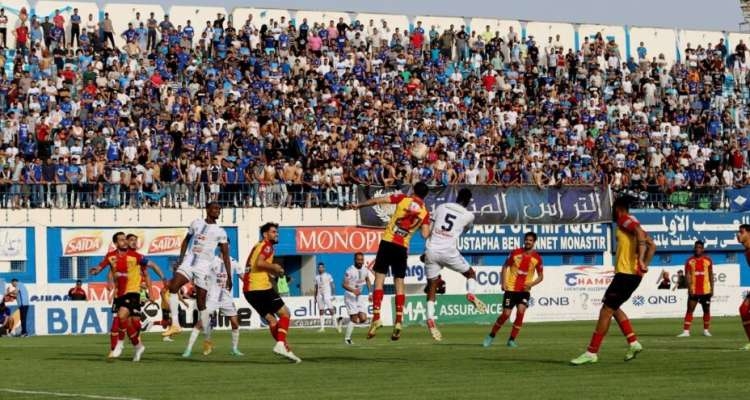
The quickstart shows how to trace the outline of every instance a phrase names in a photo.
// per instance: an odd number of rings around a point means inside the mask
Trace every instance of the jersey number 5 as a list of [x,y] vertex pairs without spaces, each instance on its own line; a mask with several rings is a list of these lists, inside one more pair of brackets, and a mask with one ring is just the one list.
[[451,231],[454,225],[454,221],[457,217],[455,215],[451,214],[446,214],[444,220],[444,224],[440,228],[444,231]]

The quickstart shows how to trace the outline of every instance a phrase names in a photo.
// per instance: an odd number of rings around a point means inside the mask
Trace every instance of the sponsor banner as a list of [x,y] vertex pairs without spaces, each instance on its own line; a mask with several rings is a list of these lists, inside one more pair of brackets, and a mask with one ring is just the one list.
[[[109,251],[114,249],[112,242],[112,236],[123,229],[61,229],[61,236],[63,256],[103,256]],[[126,233],[131,233],[139,236],[138,249],[142,254],[155,256],[160,255],[179,255],[181,243],[187,232],[187,228],[144,228],[128,229]]]
[[326,253],[345,253],[349,254],[357,252],[370,253],[376,253],[383,233],[383,229],[374,229],[351,227],[298,227],[296,230],[296,247],[297,253],[303,254]]
[[[550,187],[541,189],[535,186],[514,187],[506,188],[488,185],[451,185],[453,186],[432,188],[425,201],[429,210],[434,211],[436,205],[455,200],[459,190],[464,187],[469,187],[473,194],[473,201],[469,208],[476,215],[475,224],[552,224],[595,223],[609,222],[612,216],[610,193],[608,187],[576,186],[568,186],[561,188]],[[361,209],[359,215],[362,226],[385,226],[394,210],[396,205],[381,205]],[[399,193],[398,190],[390,190],[373,186],[358,186],[358,199],[366,199]],[[410,186],[404,185],[400,192],[406,193],[410,192]]]
[[475,225],[461,236],[458,243],[458,247],[463,253],[509,252],[522,246],[523,236],[526,232],[535,232],[538,236],[535,249],[541,253],[546,252],[602,252],[607,250],[607,231],[604,224],[595,224],[515,225]]
[[[420,255],[409,255],[407,261],[407,266],[406,275],[404,281],[406,285],[425,285],[427,282],[424,264],[420,259]],[[374,282],[374,273],[372,270],[374,267],[375,259],[375,255],[365,255],[365,265],[371,272],[371,282]],[[390,269],[387,275],[386,274],[385,284],[393,284],[393,277]]]
[[692,251],[695,241],[704,240],[706,250],[731,250],[740,251],[744,248],[735,240],[739,225],[750,223],[750,215],[737,213],[713,212],[669,213],[635,212],[635,216],[639,220],[645,231],[649,233],[654,240],[658,248],[670,251]]
[[726,190],[726,196],[729,201],[730,212],[745,212],[750,211],[750,187],[746,187],[735,189],[730,189]]
[[0,261],[21,261],[27,259],[26,248],[27,248],[26,229],[24,228],[0,228]]
[[[476,296],[483,301],[488,307],[488,313],[484,314],[478,313],[472,304],[467,301],[465,295],[438,295],[435,312],[436,314],[436,321],[441,324],[465,324],[469,323],[482,324],[492,324],[496,319],[498,314],[502,312],[502,296],[484,295]],[[422,295],[420,296],[408,296],[404,308],[403,316],[405,324],[425,324],[427,312],[426,301],[426,297]]]

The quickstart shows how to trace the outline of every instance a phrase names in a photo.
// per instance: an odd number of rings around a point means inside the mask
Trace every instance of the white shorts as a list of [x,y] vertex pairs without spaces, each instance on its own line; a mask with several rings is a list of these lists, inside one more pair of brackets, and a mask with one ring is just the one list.
[[318,295],[316,298],[318,310],[322,310],[320,309],[327,310],[333,308],[334,308],[332,298],[331,296]]
[[194,283],[194,285],[206,290],[210,289],[210,281],[209,277],[210,273],[210,264],[199,260],[194,261],[196,262],[183,262],[177,270],[177,274],[178,272]]
[[347,311],[348,315],[355,315],[361,313],[368,314],[368,305],[367,296],[363,295],[356,296],[348,292],[344,295],[345,304]]
[[466,272],[470,269],[470,266],[463,256],[456,249],[445,251],[425,250],[425,264],[426,278],[430,280],[437,278],[442,268],[446,267],[462,274]]
[[208,298],[206,304],[207,310],[211,313],[218,310],[225,316],[230,317],[237,315],[237,310],[234,304],[233,298],[225,293],[223,293],[217,298]]

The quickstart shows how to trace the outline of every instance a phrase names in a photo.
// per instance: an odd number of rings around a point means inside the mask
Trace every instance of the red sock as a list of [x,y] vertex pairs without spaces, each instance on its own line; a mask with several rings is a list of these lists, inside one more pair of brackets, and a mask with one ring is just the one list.
[[120,321],[119,317],[115,316],[113,319],[112,323],[110,340],[111,350],[114,350],[116,345],[118,341],[118,337],[120,332]]
[[495,337],[496,333],[500,330],[509,317],[502,313],[501,313],[496,320],[496,321],[493,326],[490,335],[491,337]]
[[384,295],[383,289],[375,289],[373,293],[373,321],[380,320],[380,311],[382,302]]
[[290,318],[285,316],[279,318],[278,326],[276,335],[277,341],[281,341],[286,343],[286,340],[290,323]]
[[524,314],[526,313],[521,313],[517,312],[516,318],[513,325],[511,332],[510,337],[511,340],[515,340],[523,324]]
[[595,331],[592,336],[590,343],[587,349],[589,353],[593,353],[595,354],[599,352],[599,349],[603,340],[605,335],[597,332]]
[[703,316],[703,324],[704,330],[708,330],[710,329],[710,325],[711,317],[710,313],[704,313]]
[[689,331],[692,323],[693,318],[693,314],[689,312],[686,312],[684,319],[683,329],[686,331]]
[[743,325],[744,329],[749,340],[750,340],[750,305],[747,305],[749,304],[745,302],[744,301],[739,310]]
[[396,317],[395,322],[398,323],[402,322],[403,316],[403,309],[405,301],[405,295],[403,294],[397,294],[395,297]]
[[273,324],[269,324],[269,330],[274,340],[277,340],[278,329],[278,325],[275,323]]
[[622,322],[618,321],[618,324],[623,334],[626,338],[627,342],[630,344],[637,341],[637,337],[636,335],[633,331],[630,321],[626,319],[622,321]]
[[131,319],[129,324],[127,326],[127,332],[132,344],[136,347],[140,342],[139,336],[141,325],[140,320],[136,319]]

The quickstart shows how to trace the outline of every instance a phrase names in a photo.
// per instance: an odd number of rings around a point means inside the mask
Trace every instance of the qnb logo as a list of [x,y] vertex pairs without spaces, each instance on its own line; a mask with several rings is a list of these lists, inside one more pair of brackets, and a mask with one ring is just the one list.
[[676,295],[658,296],[650,296],[646,297],[639,295],[633,297],[632,301],[635,306],[652,305],[660,305],[677,304],[678,300]]
[[533,307],[536,303],[535,299],[534,297],[530,297],[528,301],[528,307]]
[[637,295],[639,296],[634,296],[632,300],[633,305],[637,306],[638,307],[645,305],[646,299],[643,297],[645,296]]

